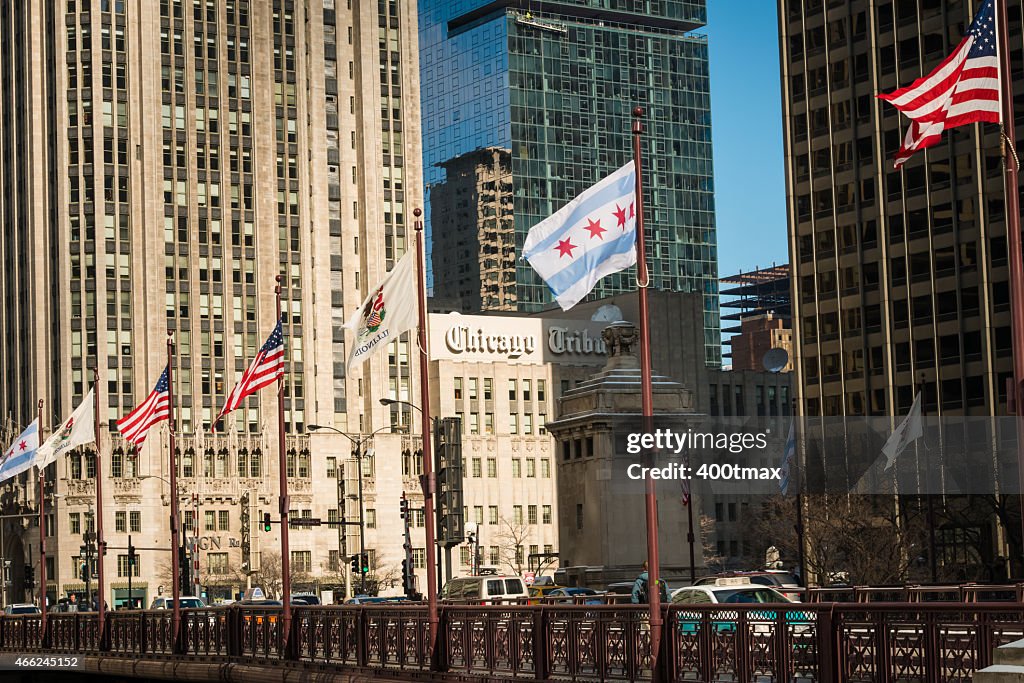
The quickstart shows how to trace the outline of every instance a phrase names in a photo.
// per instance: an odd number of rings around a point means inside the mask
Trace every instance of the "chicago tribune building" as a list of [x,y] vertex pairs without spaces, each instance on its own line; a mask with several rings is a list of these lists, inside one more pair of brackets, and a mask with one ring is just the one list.
[[[105,599],[112,608],[128,601],[128,535],[140,553],[131,578],[136,605],[170,593],[169,501],[180,496],[184,537],[198,545],[199,586],[212,597],[227,596],[250,583],[280,584],[278,524],[268,533],[255,523],[265,511],[277,515],[277,394],[271,387],[248,399],[211,433],[212,420],[275,323],[274,278],[280,276],[286,360],[283,404],[293,516],[340,517],[333,481],[354,471],[349,440],[340,434],[309,435],[308,424],[324,425],[355,435],[410,426],[413,411],[406,405],[382,406],[379,398],[415,396],[407,335],[363,366],[347,371],[343,321],[411,244],[411,208],[421,204],[416,5],[410,0],[358,3],[282,0],[22,0],[0,3],[3,58],[0,62],[0,150],[3,274],[0,278],[0,314],[5,342],[0,349],[1,407],[5,445],[41,412],[44,437],[83,400],[98,373],[101,461],[89,446],[47,468],[45,486],[48,593],[51,601],[95,587],[95,553],[83,561],[81,550],[93,526],[96,477],[104,479]],[[25,573],[40,577],[35,469],[2,484],[0,554],[5,562],[7,602],[30,599]],[[168,331],[176,347],[173,362],[179,491],[170,491],[167,423],[154,427],[138,454],[126,446],[114,425],[150,392],[167,363]],[[294,529],[290,559],[297,586],[340,575],[339,536],[357,546],[358,530]],[[417,448],[410,437],[395,435],[394,453]],[[356,502],[347,499],[347,519],[356,519]],[[372,458],[367,458],[367,482],[375,481]]]

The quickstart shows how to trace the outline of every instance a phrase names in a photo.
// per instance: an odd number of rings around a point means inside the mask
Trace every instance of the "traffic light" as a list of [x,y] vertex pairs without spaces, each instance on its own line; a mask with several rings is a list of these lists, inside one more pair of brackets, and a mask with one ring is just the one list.
[[269,512],[265,512],[263,516],[263,529],[266,533],[271,531],[271,516]]
[[410,571],[409,562],[407,559],[402,559],[402,571],[403,589],[407,596],[411,594],[413,584],[412,583],[412,576]]
[[369,573],[370,569],[368,557],[369,555],[365,553],[361,555],[361,573],[365,574]]
[[128,556],[127,561],[129,567],[134,567],[136,563],[135,547],[129,539],[128,552]]
[[409,509],[409,501],[405,498],[403,493],[403,497],[400,501],[400,519],[406,519]]
[[81,581],[87,581],[87,576],[88,566],[86,562],[81,562],[79,566],[79,577]]
[[358,554],[351,556],[351,570],[354,575],[360,573],[360,556]]
[[24,567],[24,573],[25,583],[26,587],[34,587],[34,569],[33,565],[27,564]]

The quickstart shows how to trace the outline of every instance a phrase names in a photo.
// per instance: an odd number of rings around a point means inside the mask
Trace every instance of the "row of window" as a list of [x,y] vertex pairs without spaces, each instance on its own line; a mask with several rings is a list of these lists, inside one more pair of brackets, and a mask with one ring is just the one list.
[[[523,545],[517,545],[513,548],[504,548],[497,546],[487,546],[487,558],[490,565],[500,566],[504,561],[510,564],[520,565],[525,562],[525,550]],[[467,567],[472,566],[472,547],[463,545],[460,549],[460,564]],[[529,554],[534,555],[538,554],[540,546],[532,543],[529,547]],[[553,544],[544,544],[543,549],[544,554],[551,554],[553,550]],[[483,561],[482,555],[479,561]]]
[[[481,394],[479,390],[481,385],[478,378],[473,377],[467,378],[455,377],[453,390],[455,399],[461,401],[464,397],[471,401],[478,400]],[[508,381],[508,400],[513,403],[518,401],[520,394],[519,389],[521,388],[522,401],[527,402],[531,401],[533,397],[533,380],[526,378],[519,380],[511,377]],[[482,396],[485,401],[493,400],[493,378],[482,378]],[[536,400],[541,403],[546,402],[546,381],[542,379],[536,379]]]
[[[536,434],[541,435],[546,434],[546,426],[547,414],[542,412],[537,415],[536,426],[534,413],[510,413],[508,417],[508,429],[510,434],[515,435],[521,434],[528,435]],[[469,412],[469,420],[466,422],[466,413],[456,411],[455,416],[462,422],[463,432],[472,435],[494,435],[494,414],[489,412],[483,413],[483,423],[481,432],[480,412]]]
[[[524,519],[524,505],[513,505],[513,514],[511,520],[504,520],[499,514],[498,506],[491,505],[487,507],[487,523],[491,525],[497,525],[503,522],[519,525],[525,524],[534,525],[539,523],[546,524],[552,524],[552,505],[525,505],[526,515]],[[464,509],[464,519],[468,522],[474,522],[479,525],[484,525],[484,506],[473,506],[472,510],[473,514],[470,518],[470,509],[467,505]],[[538,509],[542,515],[538,519]]]

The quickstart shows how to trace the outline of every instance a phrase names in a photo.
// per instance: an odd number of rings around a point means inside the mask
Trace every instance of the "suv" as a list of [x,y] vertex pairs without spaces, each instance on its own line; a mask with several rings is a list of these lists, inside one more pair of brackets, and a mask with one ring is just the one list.
[[494,602],[514,601],[529,598],[528,593],[522,578],[518,576],[500,575],[489,575],[461,577],[450,580],[443,588],[441,598],[448,601],[459,602],[467,602],[475,604],[490,604]]
[[4,609],[4,614],[7,615],[35,614],[40,614],[41,612],[40,608],[33,604],[27,603],[18,603],[16,604],[9,604]]
[[692,585],[699,586],[715,585],[718,580],[724,578],[740,578],[751,584],[770,587],[776,590],[790,600],[799,602],[802,595],[801,588],[796,579],[790,572],[777,570],[764,570],[760,571],[740,572],[728,572],[700,578]]
[[[181,596],[179,599],[179,609],[185,609],[204,608],[206,605],[202,598],[191,596]],[[150,607],[150,609],[171,609],[173,606],[173,598],[169,597],[156,597]]]

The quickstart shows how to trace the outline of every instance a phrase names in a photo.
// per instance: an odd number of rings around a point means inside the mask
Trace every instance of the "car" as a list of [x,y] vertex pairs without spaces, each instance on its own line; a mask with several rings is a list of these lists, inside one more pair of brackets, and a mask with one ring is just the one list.
[[34,614],[40,614],[41,612],[39,607],[30,603],[16,603],[8,605],[4,608],[4,614],[7,615]]
[[713,585],[720,578],[741,578],[752,584],[767,586],[773,588],[791,600],[799,602],[802,596],[801,588],[795,576],[789,572],[777,570],[764,570],[760,571],[738,572],[729,572],[700,578],[693,584],[697,586],[704,585]]
[[[179,609],[187,609],[204,608],[207,606],[205,602],[202,598],[194,596],[182,596],[178,598]],[[173,607],[173,598],[162,596],[154,599],[149,609],[169,609]]]
[[540,604],[541,602],[540,598],[545,597],[553,591],[564,586],[552,584],[545,584],[539,585],[535,583],[535,584],[529,587],[529,597],[528,604]]
[[482,604],[492,604],[496,602],[508,602],[521,600],[525,601],[529,596],[522,577],[508,575],[486,574],[455,578],[447,582],[443,588],[441,598],[446,601],[459,603]]
[[366,604],[379,604],[388,602],[392,599],[386,597],[363,595],[358,595],[345,600],[345,604],[357,605]]
[[568,604],[581,604],[590,605],[605,604],[600,593],[593,589],[580,587],[561,587],[551,591],[547,594],[545,602],[561,603]]
[[[678,608],[678,625],[682,634],[691,635],[699,631],[704,622],[702,613],[686,612],[686,606],[726,605],[731,604],[785,604],[794,602],[779,591],[761,584],[753,583],[742,577],[725,577],[716,579],[714,584],[707,583],[679,588],[672,595],[671,603]],[[752,623],[754,633],[766,633],[772,631],[769,623],[778,620],[778,612],[768,609],[747,611],[747,617]],[[784,618],[787,623],[795,626],[794,633],[809,631],[814,615],[795,610],[784,612]],[[716,617],[711,622],[715,632],[731,632],[736,630],[737,622],[733,619],[724,620]]]
[[291,604],[297,606],[315,606],[320,605],[320,601],[316,596],[310,595],[293,595],[291,598]]

